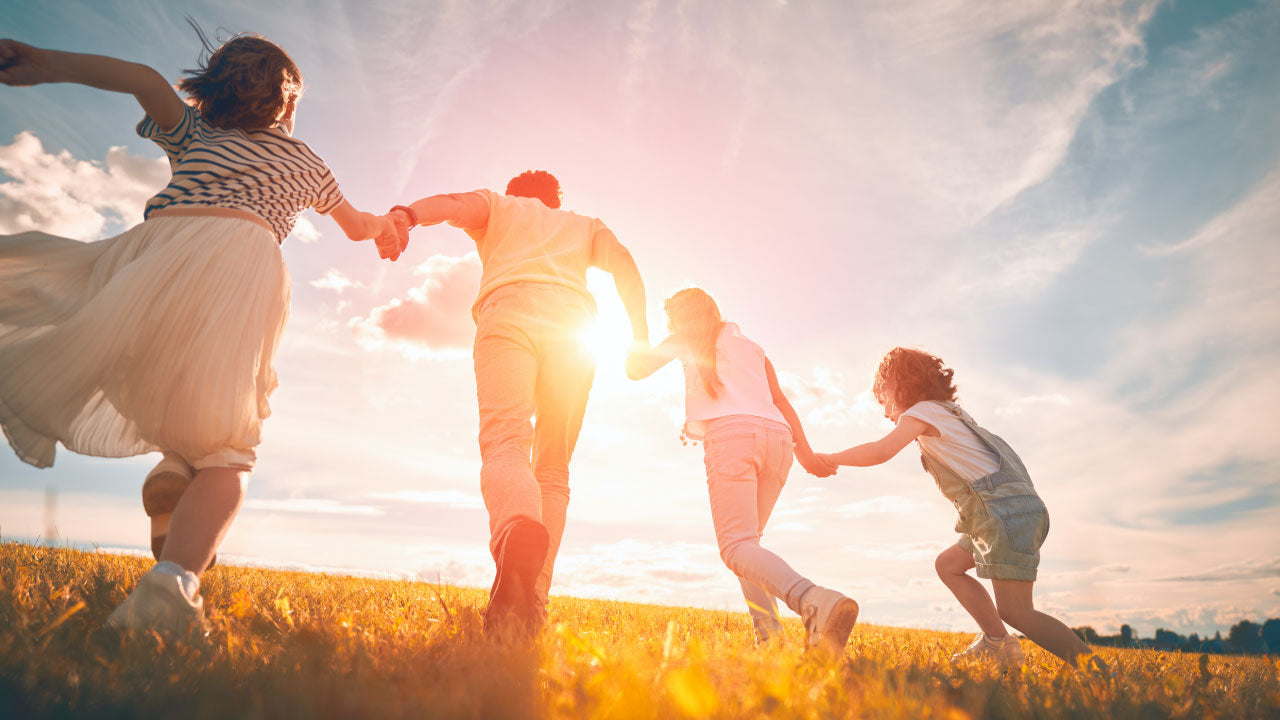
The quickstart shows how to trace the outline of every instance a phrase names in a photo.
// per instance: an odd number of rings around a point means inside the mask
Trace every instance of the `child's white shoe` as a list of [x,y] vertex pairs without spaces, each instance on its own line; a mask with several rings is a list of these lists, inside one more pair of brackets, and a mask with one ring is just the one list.
[[834,590],[816,586],[806,592],[801,602],[802,611],[801,615],[806,631],[806,640],[808,648],[818,651],[833,658],[843,655],[845,645],[858,616],[859,608],[855,601]]
[[154,630],[163,634],[184,636],[194,629],[201,634],[208,632],[204,621],[203,600],[197,591],[192,598],[184,591],[182,578],[177,575],[152,569],[141,577],[138,584],[122,604],[108,616],[107,624],[123,630]]
[[950,659],[954,662],[970,660],[986,663],[992,663],[1011,668],[1020,667],[1025,659],[1017,638],[1010,634],[998,641],[990,639],[985,633],[978,633],[971,645],[962,652],[954,654]]

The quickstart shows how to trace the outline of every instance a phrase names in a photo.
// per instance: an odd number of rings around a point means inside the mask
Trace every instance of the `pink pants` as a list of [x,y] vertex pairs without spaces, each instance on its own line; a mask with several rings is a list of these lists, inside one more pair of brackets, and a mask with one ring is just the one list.
[[571,288],[541,283],[515,283],[500,287],[485,298],[480,310],[473,354],[479,410],[479,442],[482,460],[481,491],[489,516],[491,551],[497,551],[496,542],[511,522],[523,516],[545,524],[550,537],[549,552],[535,587],[541,602],[546,604],[554,562],[563,534],[569,494],[569,463],[578,438],[595,369],[595,359],[583,342],[582,333],[594,316],[594,303]]
[[788,606],[799,613],[800,599],[814,584],[801,576],[779,557],[760,545],[761,534],[784,485],[792,463],[794,445],[789,427],[783,423],[747,415],[733,415],[714,419],[707,426],[704,455],[713,523],[722,560],[738,577],[759,637],[770,637],[779,626],[775,597],[783,599]]

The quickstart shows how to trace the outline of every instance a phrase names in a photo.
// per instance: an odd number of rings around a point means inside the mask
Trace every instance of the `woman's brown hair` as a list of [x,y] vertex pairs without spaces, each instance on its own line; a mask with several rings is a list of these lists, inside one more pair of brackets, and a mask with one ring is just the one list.
[[[877,369],[873,385],[873,393],[880,404],[887,407],[888,401],[893,400],[902,411],[917,403],[926,400],[943,401],[952,401],[956,399],[957,389],[952,381],[954,370],[944,367],[942,359],[923,351],[900,347],[895,347],[884,356]],[[886,397],[886,386],[889,382],[895,386],[895,397]]]
[[716,369],[716,344],[723,323],[719,309],[714,300],[703,290],[696,288],[687,288],[676,293],[665,301],[664,306],[672,332],[689,344],[697,371],[703,386],[709,396],[714,400],[723,386]]
[[179,89],[187,93],[205,121],[220,128],[247,130],[265,129],[274,125],[289,105],[300,97],[303,85],[302,75],[290,56],[276,44],[255,33],[239,33],[215,49],[198,25],[188,19],[199,38],[204,49],[198,68],[183,71],[188,75],[179,82]]

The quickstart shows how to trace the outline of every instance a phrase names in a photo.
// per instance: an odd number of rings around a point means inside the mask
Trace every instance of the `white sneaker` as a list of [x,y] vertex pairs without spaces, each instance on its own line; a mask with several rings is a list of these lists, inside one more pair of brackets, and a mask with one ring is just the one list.
[[189,598],[183,591],[180,578],[175,575],[152,570],[144,574],[126,600],[111,613],[106,621],[108,625],[124,630],[155,630],[161,633],[183,636],[195,629],[202,635],[207,633],[204,618],[202,597],[197,593],[194,598]]
[[836,591],[818,586],[814,586],[803,596],[801,616],[806,630],[807,646],[834,658],[843,655],[845,645],[858,616],[859,608],[856,602]]
[[983,633],[978,633],[970,646],[963,651],[952,655],[951,660],[955,662],[971,660],[989,664],[995,664],[1008,668],[1020,667],[1025,659],[1018,639],[1011,634],[1007,634],[1001,641],[992,641]]

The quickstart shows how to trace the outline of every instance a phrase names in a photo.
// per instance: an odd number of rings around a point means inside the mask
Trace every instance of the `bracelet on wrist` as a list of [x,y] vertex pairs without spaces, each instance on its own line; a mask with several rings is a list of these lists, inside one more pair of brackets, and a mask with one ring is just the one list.
[[409,207],[401,205],[395,205],[387,212],[398,211],[403,212],[407,217],[410,223],[410,228],[418,225],[418,219],[415,212]]

